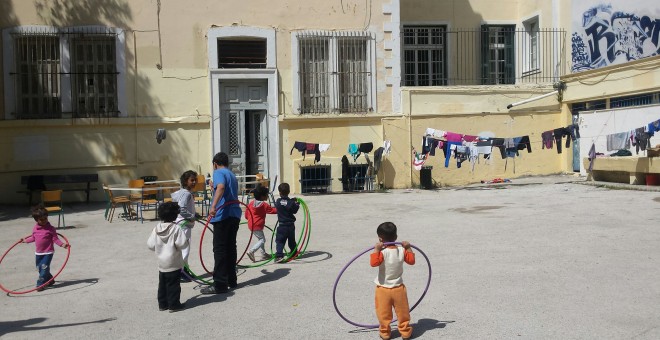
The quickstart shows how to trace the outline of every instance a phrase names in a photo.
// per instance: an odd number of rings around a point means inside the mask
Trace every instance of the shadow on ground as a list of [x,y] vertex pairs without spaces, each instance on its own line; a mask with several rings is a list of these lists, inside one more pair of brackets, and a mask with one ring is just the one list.
[[96,323],[102,323],[116,320],[116,318],[111,318],[85,322],[74,323],[64,324],[45,326],[32,326],[43,322],[47,320],[47,318],[39,317],[38,318],[34,318],[22,320],[8,321],[0,321],[0,337],[6,334],[19,332],[40,330],[64,327],[71,327],[81,325]]

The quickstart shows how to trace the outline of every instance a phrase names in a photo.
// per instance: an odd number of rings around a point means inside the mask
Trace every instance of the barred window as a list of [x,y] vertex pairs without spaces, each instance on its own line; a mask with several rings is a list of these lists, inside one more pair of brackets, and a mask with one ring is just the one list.
[[515,25],[505,25],[499,26],[487,25],[483,25],[481,32],[482,38],[481,42],[482,52],[482,84],[486,85],[505,84],[515,84],[515,62],[514,47]]
[[59,118],[61,114],[60,87],[60,40],[57,35],[49,34],[31,34],[14,37],[14,42],[16,70],[15,76],[16,92],[16,118],[21,119],[46,118]]
[[117,79],[115,45],[114,36],[80,36],[72,38],[71,59],[72,66],[74,117],[85,117],[116,116],[117,110]]
[[47,119],[97,117],[116,117],[120,116],[119,75],[119,66],[124,67],[117,59],[118,34],[115,29],[100,27],[91,27],[59,28],[35,26],[8,28],[10,40],[9,61],[10,69],[4,71],[8,81],[5,81],[6,119]]
[[446,30],[445,26],[407,26],[403,28],[403,63],[404,71],[403,78],[404,86],[438,86],[447,84],[446,58]]
[[296,34],[299,60],[297,64],[298,80],[299,109],[300,113],[365,113],[373,110],[372,98],[373,80],[373,59],[374,47],[372,34],[366,32],[306,32]]

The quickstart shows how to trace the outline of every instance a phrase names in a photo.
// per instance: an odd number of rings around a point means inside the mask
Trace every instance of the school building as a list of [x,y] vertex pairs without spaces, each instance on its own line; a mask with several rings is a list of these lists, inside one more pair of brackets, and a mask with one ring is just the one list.
[[[461,185],[490,179],[576,172],[587,176],[585,159],[592,145],[606,155],[608,135],[633,130],[660,119],[660,47],[660,5],[652,1],[594,0],[468,0],[220,1],[102,0],[90,2],[67,0],[30,2],[13,0],[0,2],[0,155],[1,203],[24,203],[24,175],[97,174],[100,183],[115,184],[148,175],[171,180],[190,168],[202,174],[210,173],[212,155],[221,150],[230,154],[233,172],[243,175],[262,174],[291,184],[294,193]],[[644,151],[636,153],[617,160],[597,159],[592,166],[597,178],[643,184],[646,174],[660,171]],[[491,156],[466,154],[454,137],[495,144]],[[84,192],[67,192],[67,200],[80,200]],[[92,200],[106,200],[102,190],[92,191]],[[582,138],[574,138],[577,126]],[[660,141],[651,137],[650,145]]]

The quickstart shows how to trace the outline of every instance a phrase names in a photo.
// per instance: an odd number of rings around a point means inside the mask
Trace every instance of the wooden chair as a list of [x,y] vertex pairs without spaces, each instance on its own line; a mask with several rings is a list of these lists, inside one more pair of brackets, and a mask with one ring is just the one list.
[[108,199],[108,208],[106,211],[106,218],[111,224],[117,205],[121,204],[124,210],[124,213],[127,213],[127,203],[129,206],[131,202],[128,196],[114,196],[111,189],[104,184],[103,187],[104,190]]
[[51,191],[41,191],[41,197],[42,203],[47,211],[49,216],[56,214],[58,215],[58,224],[57,228],[60,228],[60,219],[62,227],[65,227],[64,214],[62,198],[62,190],[53,190]]
[[208,210],[210,210],[210,196],[207,190],[206,179],[204,175],[197,175],[197,182],[195,186],[192,190],[192,193],[194,197],[195,203],[201,205],[201,215],[205,217],[208,213]]
[[135,204],[137,217],[141,220],[142,224],[144,222],[143,213],[144,209],[154,205],[156,212],[158,207],[159,202],[155,197],[158,191],[153,189],[151,190],[145,185],[143,179],[135,179],[129,181],[129,188],[138,188],[142,190],[138,191],[132,191],[129,197],[131,204]]

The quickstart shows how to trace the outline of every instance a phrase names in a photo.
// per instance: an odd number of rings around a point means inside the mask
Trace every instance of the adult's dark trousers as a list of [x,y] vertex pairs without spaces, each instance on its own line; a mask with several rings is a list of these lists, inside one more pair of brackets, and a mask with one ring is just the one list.
[[276,257],[284,257],[284,246],[287,242],[290,251],[294,251],[297,245],[295,239],[295,224],[279,224],[276,231]]
[[230,217],[220,221],[212,223],[214,228],[213,233],[214,270],[213,277],[215,284],[216,291],[226,291],[229,286],[235,286],[237,283],[236,269],[237,251],[236,239],[240,220],[239,218]]
[[159,308],[177,308],[180,304],[180,295],[181,291],[180,282],[180,277],[181,273],[179,269],[171,272],[159,272],[159,282],[157,299],[158,299]]

